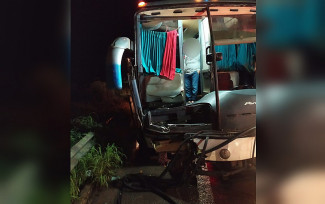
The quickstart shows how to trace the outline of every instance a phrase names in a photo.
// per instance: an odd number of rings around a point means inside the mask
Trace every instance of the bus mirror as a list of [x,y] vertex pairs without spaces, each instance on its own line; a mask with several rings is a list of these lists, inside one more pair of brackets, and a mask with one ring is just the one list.
[[[208,54],[206,56],[206,62],[209,66],[212,62],[213,60],[213,56],[212,53]],[[216,52],[216,61],[221,61],[222,59],[222,53],[220,52]]]
[[210,53],[211,54],[207,54],[206,57],[206,64],[210,65],[212,63],[213,59],[213,55]]

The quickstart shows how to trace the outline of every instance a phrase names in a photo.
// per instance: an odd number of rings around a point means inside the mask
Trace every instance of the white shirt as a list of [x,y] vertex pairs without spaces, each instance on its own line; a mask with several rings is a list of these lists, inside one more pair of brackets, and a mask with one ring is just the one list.
[[194,72],[195,71],[199,71],[200,69],[200,55],[199,55],[196,57],[195,58],[191,58],[185,55],[185,65],[184,70],[186,74],[190,74]]

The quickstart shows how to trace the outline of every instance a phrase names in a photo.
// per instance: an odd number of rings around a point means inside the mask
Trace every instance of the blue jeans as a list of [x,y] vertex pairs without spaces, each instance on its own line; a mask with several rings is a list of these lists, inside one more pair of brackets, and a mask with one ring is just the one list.
[[185,85],[186,101],[195,101],[197,97],[198,89],[199,73],[196,71],[192,72],[194,73],[189,74],[185,74]]

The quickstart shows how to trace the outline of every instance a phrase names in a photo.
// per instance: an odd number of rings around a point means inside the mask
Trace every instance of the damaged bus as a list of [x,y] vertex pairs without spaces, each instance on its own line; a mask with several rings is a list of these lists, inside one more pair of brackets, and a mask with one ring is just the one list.
[[[203,169],[207,160],[223,167],[225,163],[231,167],[226,170],[220,170],[221,174],[228,176],[250,166],[255,165],[256,151],[256,89],[255,85],[256,55],[256,0],[187,1],[175,1],[148,2],[139,2],[139,8],[134,17],[134,27],[135,37],[134,41],[124,37],[116,39],[111,45],[107,58],[107,83],[109,88],[118,89],[125,89],[130,95],[130,103],[134,120],[141,134],[138,139],[140,146],[152,149],[159,154],[167,154],[172,158],[166,170],[176,177],[180,175],[197,174],[209,174]],[[190,56],[199,60],[198,71],[199,76],[197,89],[197,99],[191,103],[187,103],[185,81],[186,67],[185,58]]]

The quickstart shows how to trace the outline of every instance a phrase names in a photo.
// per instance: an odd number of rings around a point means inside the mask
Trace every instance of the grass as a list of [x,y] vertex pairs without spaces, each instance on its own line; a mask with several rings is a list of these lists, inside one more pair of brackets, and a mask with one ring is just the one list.
[[82,139],[83,135],[83,134],[75,129],[71,129],[70,132],[70,141],[71,147],[76,144],[76,143]]
[[70,177],[70,192],[72,200],[77,199],[80,192],[80,186],[83,182],[83,179],[79,176],[81,176],[80,171],[78,175],[77,172],[79,172],[75,169],[74,168],[71,172]]
[[70,191],[72,199],[77,199],[80,192],[80,188],[86,181],[100,187],[107,187],[113,175],[115,174],[117,169],[121,167],[122,163],[122,158],[126,156],[119,151],[117,147],[113,144],[114,145],[108,145],[105,149],[92,147],[86,155],[81,159],[76,167],[71,171],[70,180]]
[[98,123],[94,120],[92,116],[88,115],[89,116],[80,116],[71,120],[71,123],[72,127],[70,131],[70,147],[71,147],[77,143],[83,137],[83,133],[87,133],[88,132],[93,131],[97,128],[102,127],[102,125]]
[[94,120],[92,116],[88,115],[89,116],[80,116],[76,118],[75,118],[71,121],[72,125],[77,131],[84,132],[94,131],[96,128],[101,127],[102,127],[102,125],[98,123]]
[[[72,200],[79,199],[80,188],[86,183],[91,183],[97,186],[102,187],[107,187],[110,181],[112,176],[116,173],[116,169],[120,168],[122,164],[122,158],[126,156],[120,152],[117,147],[113,144],[108,146],[104,148],[98,147],[99,148],[92,147],[81,159],[78,163],[76,167],[71,171],[70,180],[70,191]],[[70,132],[71,147],[83,138],[83,133],[93,131],[97,128],[102,127],[102,125],[98,123],[89,115],[87,116],[82,116],[75,118],[71,122],[72,128]]]

